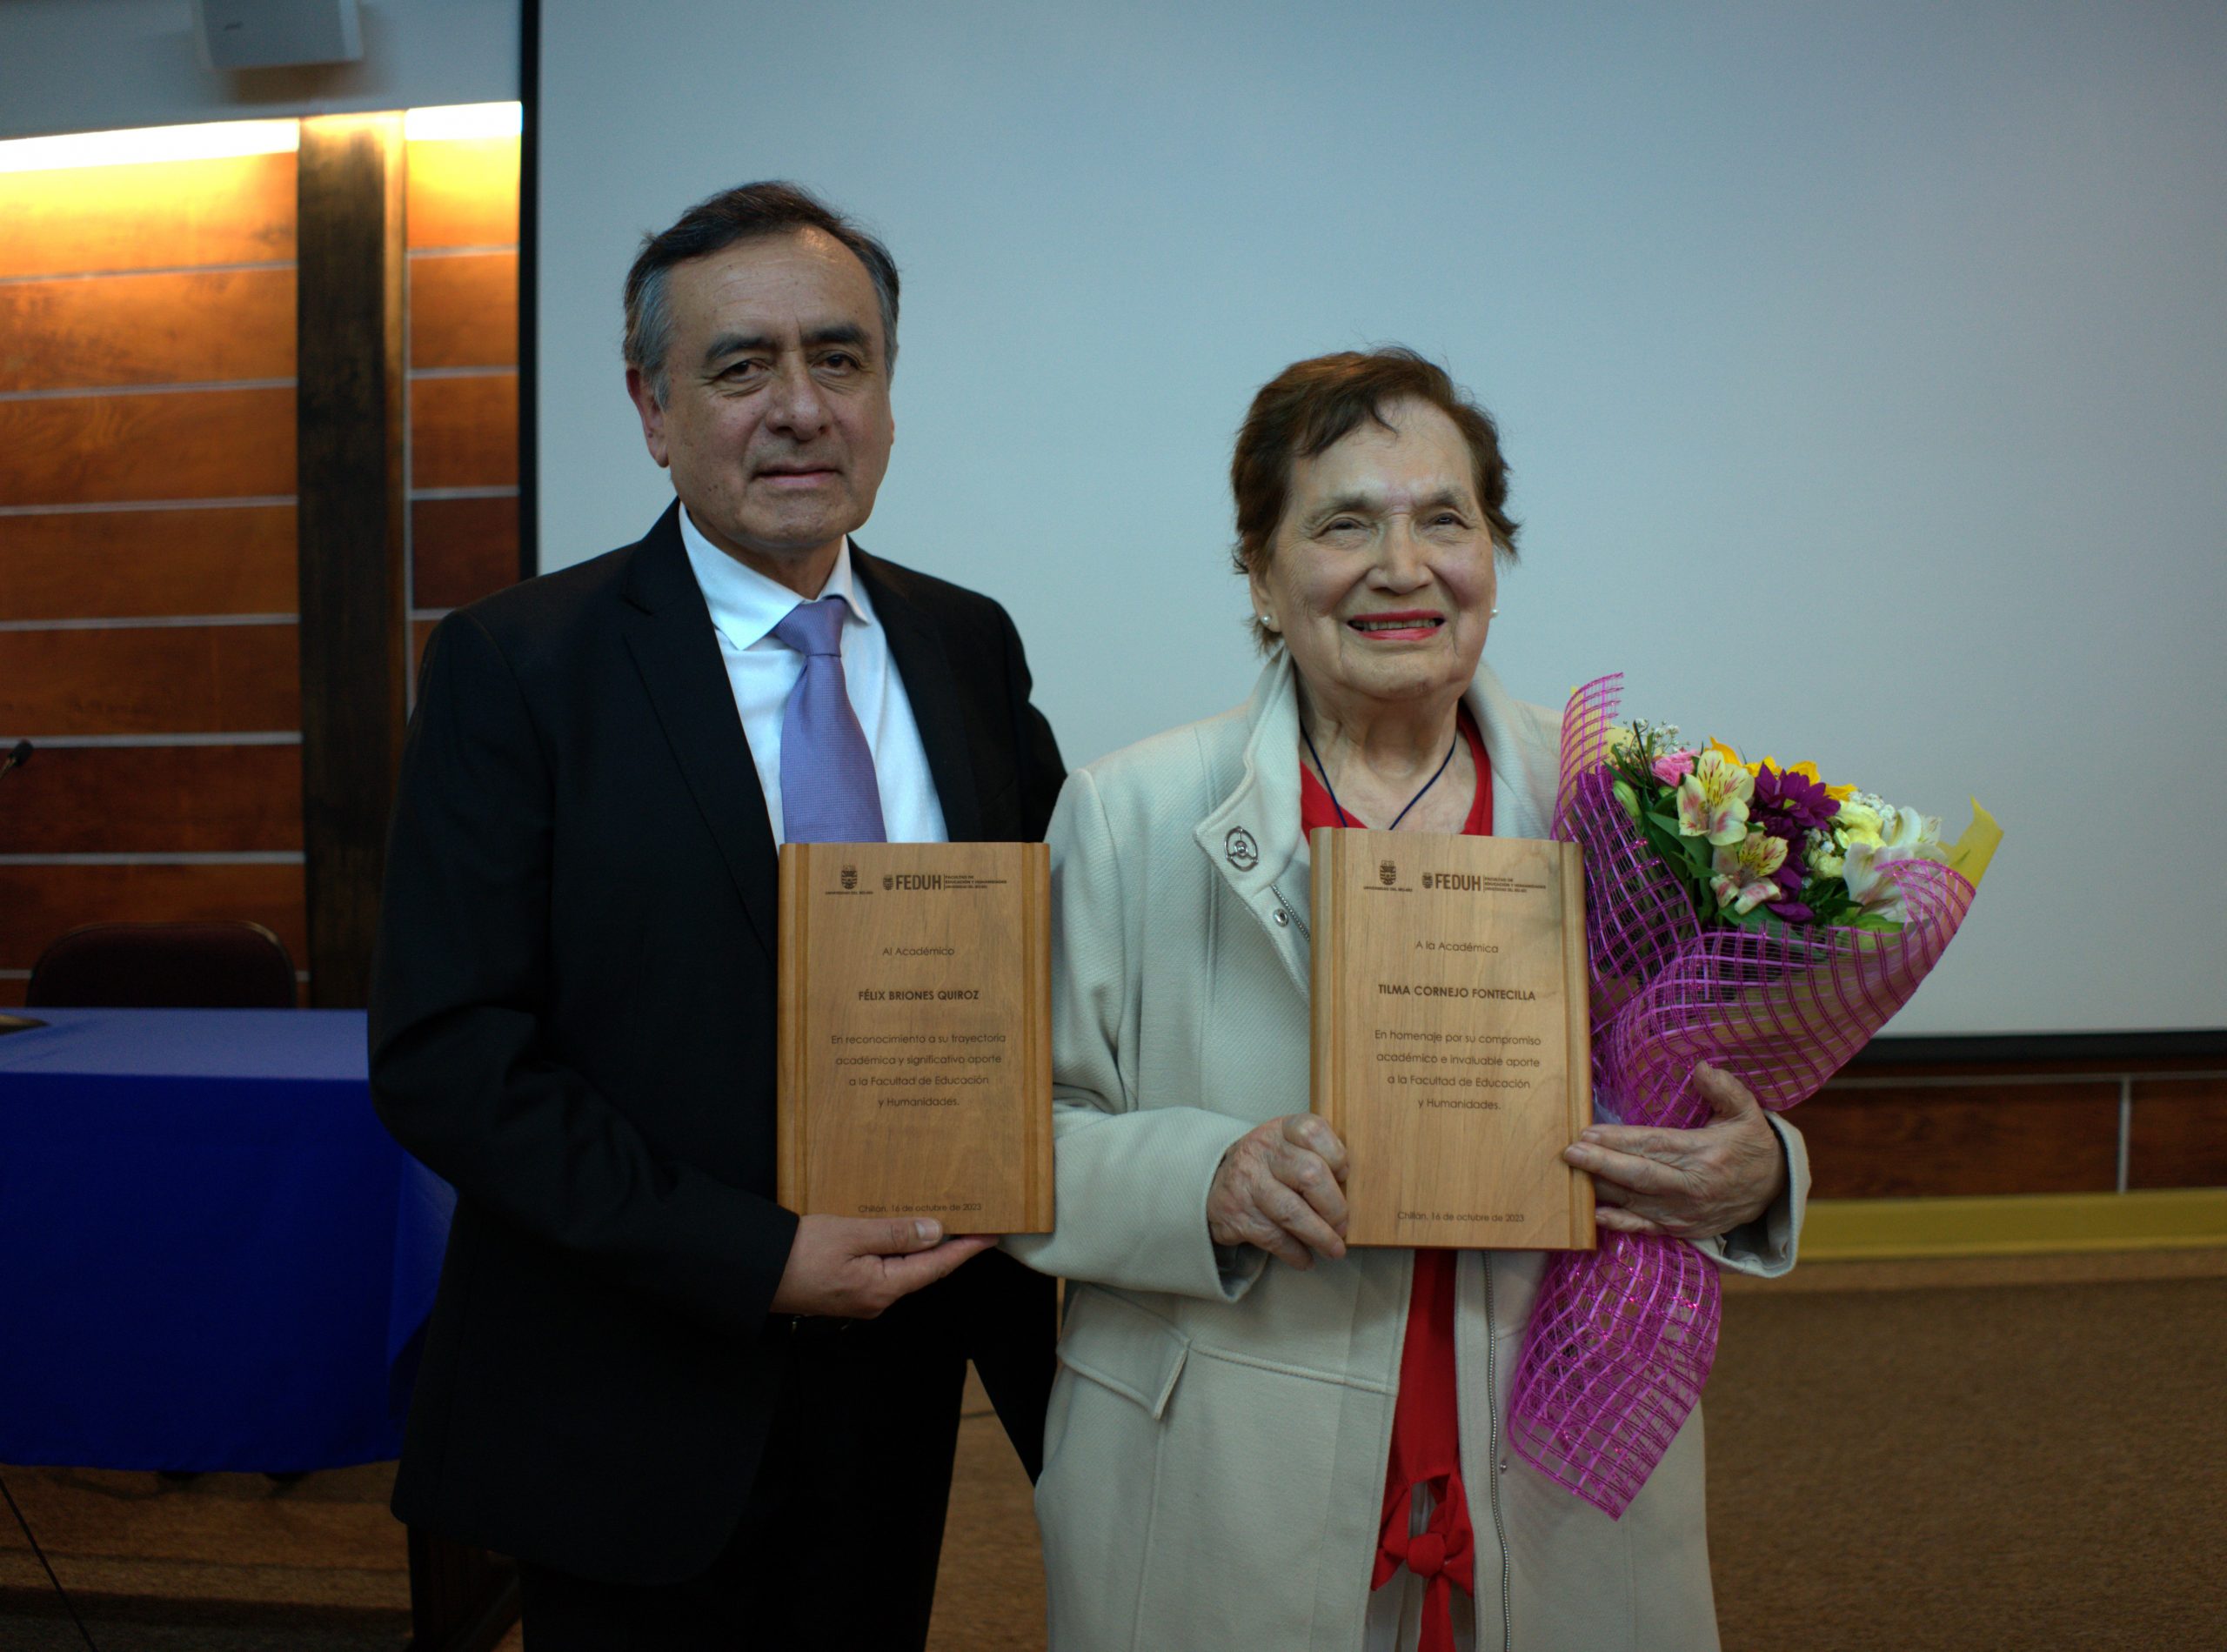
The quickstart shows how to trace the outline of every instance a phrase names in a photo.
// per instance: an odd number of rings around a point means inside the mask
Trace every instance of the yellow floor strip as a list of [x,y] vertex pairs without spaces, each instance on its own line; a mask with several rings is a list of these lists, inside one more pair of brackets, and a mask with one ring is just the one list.
[[1804,1261],[1830,1261],[2186,1248],[2227,1246],[2227,1187],[2128,1193],[1880,1200],[1813,1201],[1808,1207],[1800,1249]]

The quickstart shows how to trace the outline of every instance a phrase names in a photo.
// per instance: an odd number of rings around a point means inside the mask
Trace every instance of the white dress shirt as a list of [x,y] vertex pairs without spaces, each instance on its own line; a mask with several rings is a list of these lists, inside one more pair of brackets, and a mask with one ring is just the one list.
[[[803,600],[795,592],[740,563],[706,539],[684,507],[679,517],[686,554],[717,630],[732,691],[765,795],[772,832],[777,844],[786,840],[781,789],[781,735],[786,706],[803,672],[803,657],[770,633]],[[918,726],[870,597],[853,574],[848,537],[819,597],[841,596],[847,607],[839,645],[847,695],[872,752],[888,841],[946,842],[946,826]]]

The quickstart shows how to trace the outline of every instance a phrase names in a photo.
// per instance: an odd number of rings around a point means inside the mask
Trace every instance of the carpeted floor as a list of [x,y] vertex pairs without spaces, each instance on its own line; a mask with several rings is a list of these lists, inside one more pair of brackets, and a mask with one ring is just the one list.
[[[1740,1281],[1726,1296],[1725,1339],[1708,1395],[1711,1544],[1726,1652],[2056,1647],[2149,1649],[2227,1644],[2227,1252],[2009,1262],[1809,1265],[1778,1285]],[[208,1475],[180,1486],[149,1475],[17,1468],[3,1473],[104,1652],[392,1652],[408,1629],[402,1537],[383,1508],[390,1469],[375,1465],[277,1484],[258,1476]],[[1027,1486],[977,1390],[969,1397],[932,1645],[937,1652],[1035,1652],[1043,1646],[1043,1599]],[[82,1647],[5,1510],[0,1510],[0,1647],[10,1652],[70,1652]]]
[[2227,1646],[2227,1258],[2214,1254],[2152,1259],[2163,1277],[2099,1277],[2091,1261],[2082,1281],[2019,1282],[2020,1269],[1935,1266],[1931,1282],[1911,1288],[1914,1263],[1800,1269],[1785,1284],[1728,1293],[1722,1348],[1705,1398],[1709,1450],[1709,1524],[1721,1630],[1727,1652],[1766,1649],[2169,1649]]

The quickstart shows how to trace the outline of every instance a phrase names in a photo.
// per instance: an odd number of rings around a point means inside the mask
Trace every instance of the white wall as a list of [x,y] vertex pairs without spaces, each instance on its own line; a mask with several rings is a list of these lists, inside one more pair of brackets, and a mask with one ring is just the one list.
[[364,0],[360,8],[364,57],[351,64],[229,73],[204,67],[196,41],[191,0],[5,0],[0,6],[0,137],[150,126],[206,121],[513,100],[519,97],[520,0]]
[[837,0],[805,9],[639,0],[620,28],[585,0],[545,9],[540,469],[545,566],[635,537],[669,496],[620,391],[618,288],[637,239],[708,191],[752,177],[797,177],[881,229],[906,272],[897,451],[866,544],[1004,599],[1028,640],[1044,705],[1074,761],[1241,699],[1252,678],[1241,586],[1226,572],[1227,443],[1254,388],[1294,358],[1392,339],[1443,358],[1502,419],[1527,532],[1488,654],[1518,693],[1555,702],[1579,680],[1624,669],[1630,706],[1962,819],[1976,792],[2010,834],[1964,934],[1897,1032],[2227,1026],[2227,880],[2215,870],[2227,767],[2216,754],[2227,672],[2227,9],[2207,3],[1729,4],[1072,3]]

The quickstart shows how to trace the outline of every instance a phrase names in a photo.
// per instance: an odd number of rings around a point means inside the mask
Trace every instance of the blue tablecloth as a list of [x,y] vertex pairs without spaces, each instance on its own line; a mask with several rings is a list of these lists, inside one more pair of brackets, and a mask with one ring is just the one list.
[[110,1468],[284,1472],[395,1457],[418,1338],[430,1308],[453,1195],[386,1136],[369,1104],[364,1018],[358,1011],[39,1010],[49,1027],[0,1036],[0,1462]]

